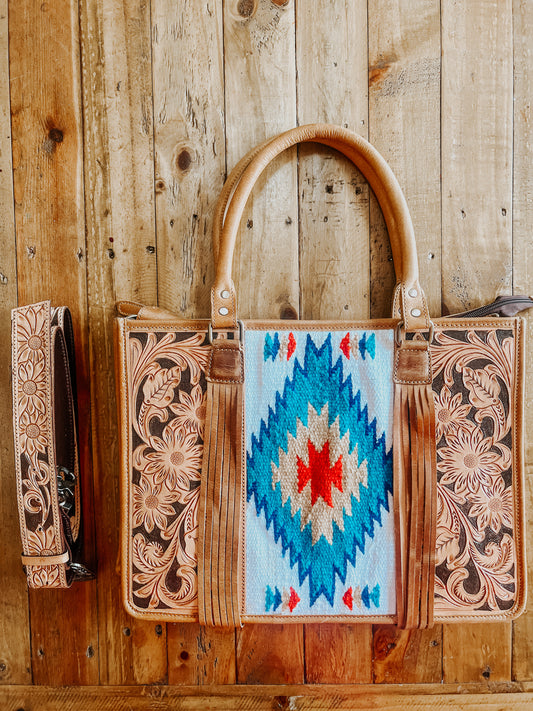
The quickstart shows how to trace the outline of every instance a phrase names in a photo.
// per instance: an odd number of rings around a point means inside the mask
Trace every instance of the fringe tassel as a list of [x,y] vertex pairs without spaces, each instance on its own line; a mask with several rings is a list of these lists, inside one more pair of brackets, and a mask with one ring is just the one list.
[[201,624],[222,627],[235,627],[241,625],[239,600],[241,559],[240,552],[243,486],[242,477],[243,453],[243,382],[211,382],[208,377],[207,394],[207,405],[199,512],[198,558],[199,618]]
[[414,384],[396,383],[394,402],[394,500],[397,536],[397,586],[398,626],[409,629],[433,626],[433,611],[436,528],[436,455],[434,402],[431,384]]

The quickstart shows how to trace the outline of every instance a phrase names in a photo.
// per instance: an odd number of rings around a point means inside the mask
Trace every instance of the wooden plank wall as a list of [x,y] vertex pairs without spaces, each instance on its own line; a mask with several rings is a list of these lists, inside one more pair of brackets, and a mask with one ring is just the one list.
[[[100,687],[114,687],[108,701],[146,709],[155,697],[143,685],[158,684],[160,708],[204,708],[200,686],[217,685],[212,708],[230,708],[241,684],[249,690],[241,708],[326,708],[299,686],[277,693],[271,685],[327,684],[338,708],[371,708],[378,688],[389,708],[404,708],[406,693],[471,691],[486,708],[533,702],[533,611],[511,624],[437,626],[424,632],[398,632],[392,627],[364,625],[247,626],[236,632],[212,632],[195,625],[136,622],[121,609],[118,576],[118,450],[113,371],[112,326],[115,299],[129,298],[190,315],[208,316],[213,264],[210,242],[213,207],[226,175],[245,152],[264,139],[294,125],[322,121],[345,125],[369,139],[389,161],[405,192],[416,230],[421,279],[434,315],[476,307],[500,293],[533,293],[532,6],[528,0],[184,0],[0,0],[0,329],[0,510],[1,514],[0,695],[10,708],[21,708],[31,696],[45,710],[84,698],[86,708],[106,708]],[[394,277],[382,215],[361,174],[329,151],[305,146],[279,157],[258,183],[243,220],[234,271],[242,317],[366,318],[388,315]],[[20,566],[11,439],[9,317],[12,306],[47,298],[72,307],[78,342],[82,464],[85,481],[85,533],[88,561],[98,569],[97,580],[62,592],[27,592]],[[525,439],[529,538],[533,529],[533,446]],[[526,374],[526,432],[533,432],[533,376]],[[59,694],[39,691],[44,685],[77,687]],[[528,341],[533,339],[533,316],[527,316]],[[182,702],[170,687],[185,684]]]

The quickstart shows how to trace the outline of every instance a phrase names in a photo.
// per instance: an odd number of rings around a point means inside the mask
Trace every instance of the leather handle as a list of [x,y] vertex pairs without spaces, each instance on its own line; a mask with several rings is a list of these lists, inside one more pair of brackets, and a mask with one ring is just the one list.
[[[231,277],[233,255],[239,225],[246,203],[255,183],[263,171],[276,156],[296,143],[317,142],[339,150],[360,169],[376,195],[387,225],[400,292],[401,316],[407,330],[426,330],[429,325],[429,315],[425,298],[418,282],[418,268],[413,227],[405,199],[398,183],[391,169],[379,153],[363,138],[347,129],[326,124],[313,124],[289,130],[263,144],[242,159],[232,172],[221,194],[215,218],[215,231],[222,224],[214,285],[212,289],[212,323],[214,328],[235,328],[237,323],[235,290]],[[225,204],[229,198],[235,184],[236,186],[224,219]],[[243,171],[240,166],[245,164],[248,158],[248,164]]]

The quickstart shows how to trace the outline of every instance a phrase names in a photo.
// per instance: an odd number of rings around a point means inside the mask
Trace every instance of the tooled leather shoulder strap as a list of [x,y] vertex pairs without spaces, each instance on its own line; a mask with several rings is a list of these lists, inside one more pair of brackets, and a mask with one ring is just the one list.
[[50,302],[46,301],[12,310],[12,355],[13,405],[16,483],[22,547],[22,561],[30,588],[66,588],[74,581],[92,578],[92,574],[79,560],[81,536],[81,518],[75,377],[74,340],[70,311],[65,307],[51,309]]

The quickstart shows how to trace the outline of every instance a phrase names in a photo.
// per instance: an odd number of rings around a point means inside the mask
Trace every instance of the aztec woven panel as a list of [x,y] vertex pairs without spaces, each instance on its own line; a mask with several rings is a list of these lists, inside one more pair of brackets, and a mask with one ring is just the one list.
[[[393,331],[348,327],[345,331],[309,331],[284,327],[277,330],[246,330],[246,433],[247,463],[244,616],[252,619],[331,615],[368,618],[394,614],[394,538],[392,508],[392,379]],[[522,569],[513,522],[519,515],[519,487],[512,474],[518,456],[514,436],[517,397],[511,386],[516,369],[518,341],[515,322],[508,320],[500,329],[462,323],[437,327],[432,347],[438,454],[438,514],[436,558],[435,611],[437,618],[471,615],[506,617],[521,604],[516,593]],[[129,474],[124,495],[131,524],[126,534],[125,581],[130,613],[193,620],[197,615],[196,543],[198,502],[205,414],[205,369],[209,352],[206,333],[181,332],[163,327],[148,331],[140,324],[127,324],[126,366],[131,374],[129,395]]]

